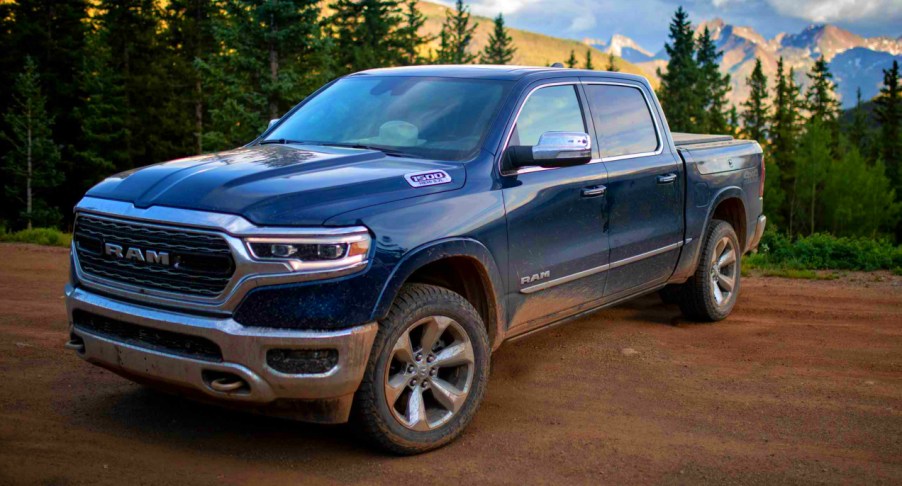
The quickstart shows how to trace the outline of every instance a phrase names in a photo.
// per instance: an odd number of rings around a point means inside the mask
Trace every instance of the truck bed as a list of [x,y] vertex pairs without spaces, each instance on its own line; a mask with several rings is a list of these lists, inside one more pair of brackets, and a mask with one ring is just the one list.
[[733,140],[733,137],[729,135],[701,134],[678,132],[672,132],[673,143],[678,147],[682,147],[690,145],[703,144],[719,142],[728,142]]

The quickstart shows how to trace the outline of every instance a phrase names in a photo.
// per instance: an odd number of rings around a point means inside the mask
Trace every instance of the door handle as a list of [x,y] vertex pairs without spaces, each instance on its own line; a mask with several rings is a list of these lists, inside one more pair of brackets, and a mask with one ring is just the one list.
[[596,197],[603,196],[606,191],[606,187],[602,185],[594,186],[587,187],[582,189],[581,193],[582,197]]
[[673,173],[669,174],[663,175],[661,175],[657,177],[657,183],[660,184],[668,184],[674,182],[677,178],[677,174]]

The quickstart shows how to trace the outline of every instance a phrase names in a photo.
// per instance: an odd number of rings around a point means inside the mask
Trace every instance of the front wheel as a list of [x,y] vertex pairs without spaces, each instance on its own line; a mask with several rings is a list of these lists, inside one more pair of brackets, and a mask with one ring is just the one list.
[[471,304],[458,294],[440,287],[421,284],[412,284],[403,287],[385,320],[381,322],[362,384],[355,397],[355,416],[366,435],[378,446],[396,454],[417,454],[440,447],[454,440],[470,422],[483,398],[490,367],[490,348],[484,323]]
[[731,313],[739,294],[741,275],[741,251],[737,235],[730,224],[721,220],[712,220],[707,232],[696,272],[682,287],[682,294],[678,300],[681,310],[686,317],[694,320],[712,322],[724,319]]

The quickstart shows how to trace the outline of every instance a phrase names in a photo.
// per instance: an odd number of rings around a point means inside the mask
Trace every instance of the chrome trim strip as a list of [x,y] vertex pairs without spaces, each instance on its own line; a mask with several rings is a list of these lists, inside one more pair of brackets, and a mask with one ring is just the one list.
[[[584,85],[609,85],[622,86],[637,89],[642,95],[653,121],[657,140],[657,146],[655,151],[600,158],[594,158],[587,164],[593,164],[603,162],[609,162],[658,155],[662,153],[665,145],[662,136],[662,132],[659,119],[644,89],[639,85],[609,81],[579,81],[575,82],[562,82],[545,84],[532,88],[519,107],[513,123],[507,133],[503,147],[499,153],[497,167],[502,176],[510,176],[549,170],[555,170],[559,168],[537,166],[518,169],[513,171],[502,171],[501,162],[504,152],[508,148],[513,131],[525,105],[537,90],[548,87],[570,85],[575,86],[579,84]],[[589,135],[597,138],[597,134]]]
[[681,241],[651,251],[620,260],[616,262],[599,266],[539,284],[521,289],[519,293],[526,294],[530,294],[593,275],[618,268],[633,263],[677,249],[683,246],[685,242]]
[[224,314],[230,314],[250,290],[260,286],[331,279],[362,272],[369,264],[368,256],[349,258],[342,267],[329,269],[310,268],[294,271],[290,261],[263,261],[253,258],[243,236],[277,237],[283,235],[289,238],[338,237],[342,236],[356,238],[369,231],[363,227],[337,228],[287,228],[259,227],[236,215],[155,206],[145,209],[136,208],[130,203],[86,197],[76,206],[76,212],[89,214],[93,217],[174,230],[210,234],[222,237],[229,245],[235,264],[235,271],[224,291],[217,297],[189,296],[184,294],[132,285],[85,273],[81,268],[73,239],[71,251],[76,277],[86,288],[98,290],[114,296],[138,300],[151,305],[155,304],[191,310]]

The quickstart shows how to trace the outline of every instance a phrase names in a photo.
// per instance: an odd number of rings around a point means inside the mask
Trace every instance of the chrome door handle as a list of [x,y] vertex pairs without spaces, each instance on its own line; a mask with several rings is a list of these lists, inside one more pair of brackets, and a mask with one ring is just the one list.
[[657,180],[658,184],[666,184],[674,182],[677,178],[677,174],[673,173],[669,174],[663,175],[657,177]]
[[583,188],[581,192],[582,197],[594,197],[603,196],[606,191],[606,187],[602,185],[597,185],[599,186],[594,186]]

